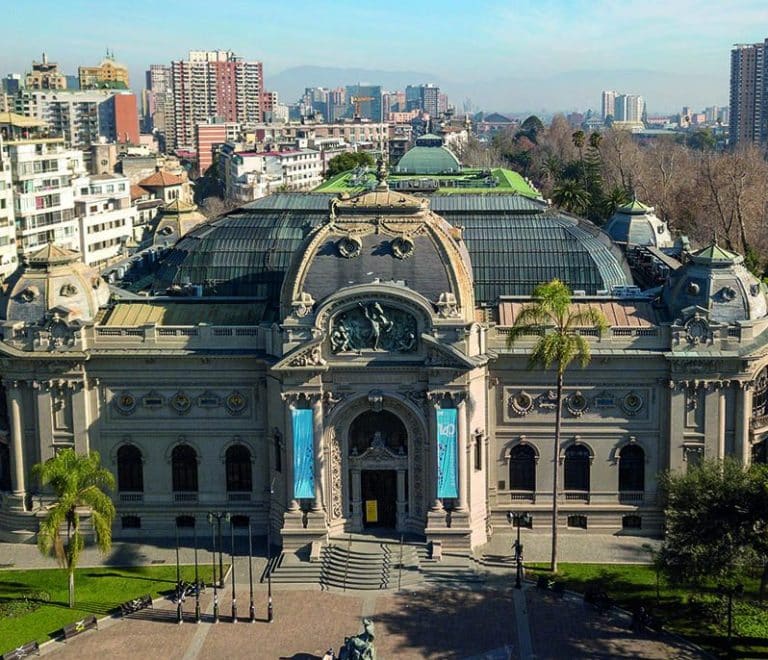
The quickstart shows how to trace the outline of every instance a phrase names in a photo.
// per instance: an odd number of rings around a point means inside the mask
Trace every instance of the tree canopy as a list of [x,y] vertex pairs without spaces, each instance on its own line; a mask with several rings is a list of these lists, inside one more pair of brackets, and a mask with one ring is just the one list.
[[553,450],[553,491],[551,571],[557,571],[558,493],[558,464],[561,433],[561,420],[563,393],[563,376],[566,369],[576,359],[584,368],[590,361],[590,344],[579,332],[580,328],[588,327],[603,330],[608,324],[602,313],[595,309],[576,310],[572,306],[571,292],[566,284],[557,279],[538,285],[533,292],[534,302],[523,306],[509,332],[508,342],[510,346],[522,336],[539,335],[529,357],[529,368],[549,369],[554,366],[556,373],[556,414]]
[[768,579],[768,466],[754,465],[747,469],[733,459],[720,460],[708,460],[684,473],[668,473],[661,479],[665,503],[666,534],[659,556],[662,568],[670,579],[676,582],[688,582],[697,583],[708,578],[725,579],[732,577],[749,562],[762,561],[764,568],[760,591],[764,593]]
[[[112,525],[116,512],[113,502],[104,490],[114,490],[115,478],[106,468],[102,467],[99,452],[93,451],[86,455],[77,454],[73,449],[66,448],[46,462],[37,464],[33,468],[33,474],[43,486],[51,486],[57,500],[48,510],[46,518],[41,522],[38,534],[38,548],[43,555],[52,554],[69,573],[69,606],[74,607],[74,573],[85,545],[85,539],[81,529],[81,509],[88,508],[96,537],[97,546],[104,553],[109,552],[112,540]],[[62,535],[62,528],[66,529],[66,536]]]
[[325,178],[329,179],[339,174],[353,169],[360,166],[372,167],[376,165],[373,157],[370,153],[363,151],[357,152],[346,152],[333,157],[329,160]]

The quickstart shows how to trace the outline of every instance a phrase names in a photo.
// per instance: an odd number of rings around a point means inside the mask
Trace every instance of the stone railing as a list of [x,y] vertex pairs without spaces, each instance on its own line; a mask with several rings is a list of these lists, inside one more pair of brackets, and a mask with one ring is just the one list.
[[265,349],[271,330],[258,326],[210,326],[206,325],[188,326],[166,326],[147,325],[136,327],[96,326],[85,330],[84,343],[86,348],[100,349],[119,348],[183,348],[232,349],[244,348],[252,350]]

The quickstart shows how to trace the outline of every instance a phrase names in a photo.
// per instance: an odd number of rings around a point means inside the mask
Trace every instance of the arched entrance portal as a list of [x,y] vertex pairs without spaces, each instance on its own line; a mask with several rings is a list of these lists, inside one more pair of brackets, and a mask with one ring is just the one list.
[[362,504],[362,524],[364,529],[397,529],[398,502],[407,509],[407,432],[400,418],[388,411],[369,410],[359,415],[350,426],[348,443],[350,464],[358,467],[360,474],[360,488]]
[[425,502],[425,424],[423,414],[398,396],[388,396],[376,391],[375,396],[361,397],[334,411],[326,426],[326,444],[330,468],[330,481],[328,491],[330,504],[329,533],[387,530],[419,534],[424,534],[426,509]]

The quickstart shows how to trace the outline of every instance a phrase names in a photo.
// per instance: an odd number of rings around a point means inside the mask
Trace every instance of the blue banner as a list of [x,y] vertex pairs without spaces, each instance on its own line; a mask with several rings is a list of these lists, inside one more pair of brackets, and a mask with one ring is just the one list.
[[315,495],[314,486],[314,454],[313,431],[313,414],[311,409],[292,409],[293,438],[294,498],[305,498],[314,499]]
[[437,410],[437,467],[438,471],[437,480],[437,498],[458,498],[457,451],[457,408],[446,408]]

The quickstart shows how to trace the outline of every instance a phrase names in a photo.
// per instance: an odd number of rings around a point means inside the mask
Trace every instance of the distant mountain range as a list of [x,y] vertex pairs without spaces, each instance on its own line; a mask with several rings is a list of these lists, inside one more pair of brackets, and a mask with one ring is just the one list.
[[621,93],[641,94],[646,100],[649,114],[678,112],[684,104],[698,110],[711,105],[728,105],[728,76],[719,72],[705,72],[695,75],[670,71],[661,72],[636,69],[606,71],[594,70],[575,71],[539,78],[532,75],[518,77],[504,76],[491,79],[447,80],[430,72],[407,71],[389,71],[373,69],[311,66],[300,66],[287,69],[266,79],[266,89],[279,92],[282,102],[291,103],[300,97],[306,87],[318,86],[336,87],[358,83],[381,84],[385,90],[403,90],[406,85],[431,82],[440,86],[461,112],[464,98],[470,98],[475,108],[513,114],[532,112],[547,114],[560,111],[585,110],[589,108],[599,112],[602,90],[611,89]]

